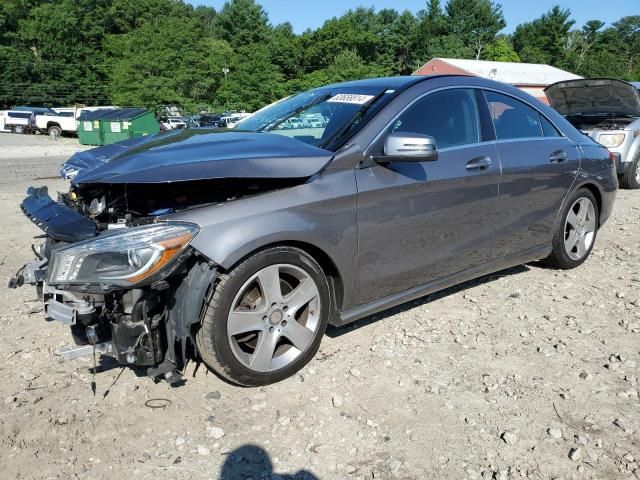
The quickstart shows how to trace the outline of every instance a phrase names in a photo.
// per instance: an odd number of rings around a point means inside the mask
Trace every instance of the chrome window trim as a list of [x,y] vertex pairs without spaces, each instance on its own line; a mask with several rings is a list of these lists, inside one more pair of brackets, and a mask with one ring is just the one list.
[[447,147],[437,150],[440,152],[445,152],[467,148],[478,147],[476,146],[496,145],[514,143],[525,141],[527,142],[536,141],[548,141],[553,140],[557,141],[564,140],[568,141],[573,146],[573,142],[566,137],[523,137],[521,138],[494,140],[484,141],[482,142],[451,147]]
[[[484,91],[490,91],[504,95],[512,98],[523,103],[533,109],[540,115],[551,123],[561,135],[560,137],[526,137],[511,139],[507,139],[497,140],[497,134],[495,140],[486,141],[438,149],[438,151],[445,152],[460,149],[469,148],[474,146],[537,140],[537,141],[546,140],[557,140],[564,139],[568,140],[572,143],[560,128],[537,108],[526,100],[523,100],[507,92],[493,88],[470,85],[458,85],[454,86],[441,87],[424,93],[415,98],[398,112],[381,130],[367,146],[364,150],[364,158],[370,156],[370,151],[394,122],[417,102],[429,95],[442,91],[457,89],[472,89]],[[492,125],[495,132],[495,126],[492,121]],[[480,117],[479,122],[483,121]]]

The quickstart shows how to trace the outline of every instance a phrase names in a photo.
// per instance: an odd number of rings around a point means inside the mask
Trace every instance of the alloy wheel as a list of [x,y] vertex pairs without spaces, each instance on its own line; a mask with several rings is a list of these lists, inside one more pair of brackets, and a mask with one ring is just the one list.
[[639,159],[636,163],[635,174],[635,179],[638,184],[640,184],[640,161]]
[[234,299],[227,320],[227,337],[234,355],[245,367],[258,372],[269,372],[281,369],[289,365],[312,345],[320,324],[320,295],[318,287],[309,274],[299,267],[289,264],[276,264],[261,269],[242,285]]
[[569,210],[566,218],[564,232],[565,232],[564,239],[565,250],[568,256],[574,260],[580,260],[585,257],[594,242],[596,227],[596,217],[594,204],[589,198],[583,197],[575,201],[575,202]]

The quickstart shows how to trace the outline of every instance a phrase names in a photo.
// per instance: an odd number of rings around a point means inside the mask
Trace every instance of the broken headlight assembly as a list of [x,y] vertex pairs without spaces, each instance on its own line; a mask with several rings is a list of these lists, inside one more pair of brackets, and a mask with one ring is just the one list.
[[172,263],[189,244],[198,232],[198,227],[188,223],[163,223],[120,230],[113,233],[108,233],[87,241],[59,249],[53,253],[52,265],[48,274],[47,283],[52,285],[71,284],[94,284],[118,286],[129,288],[145,283]]

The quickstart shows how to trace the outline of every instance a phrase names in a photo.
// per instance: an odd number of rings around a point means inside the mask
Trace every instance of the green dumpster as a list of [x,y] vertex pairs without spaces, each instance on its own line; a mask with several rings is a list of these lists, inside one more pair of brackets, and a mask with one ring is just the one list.
[[106,145],[133,138],[154,134],[160,131],[159,125],[152,112],[146,109],[138,108],[121,108],[108,113],[99,119],[103,137],[103,144]]
[[103,138],[100,120],[102,116],[112,112],[112,109],[98,109],[100,110],[88,111],[83,112],[78,118],[77,132],[80,145],[103,145]]

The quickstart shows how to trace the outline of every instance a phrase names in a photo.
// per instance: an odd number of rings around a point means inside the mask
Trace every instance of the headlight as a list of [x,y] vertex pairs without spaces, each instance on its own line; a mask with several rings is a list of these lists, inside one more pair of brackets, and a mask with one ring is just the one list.
[[197,226],[185,223],[165,223],[131,228],[113,233],[108,233],[94,239],[60,249],[54,252],[52,264],[46,281],[50,284],[103,284],[131,287],[144,281],[164,268],[182,252],[199,231]]
[[599,143],[606,147],[616,147],[620,146],[623,142],[625,138],[625,133],[618,133],[616,134],[601,134],[598,139]]

